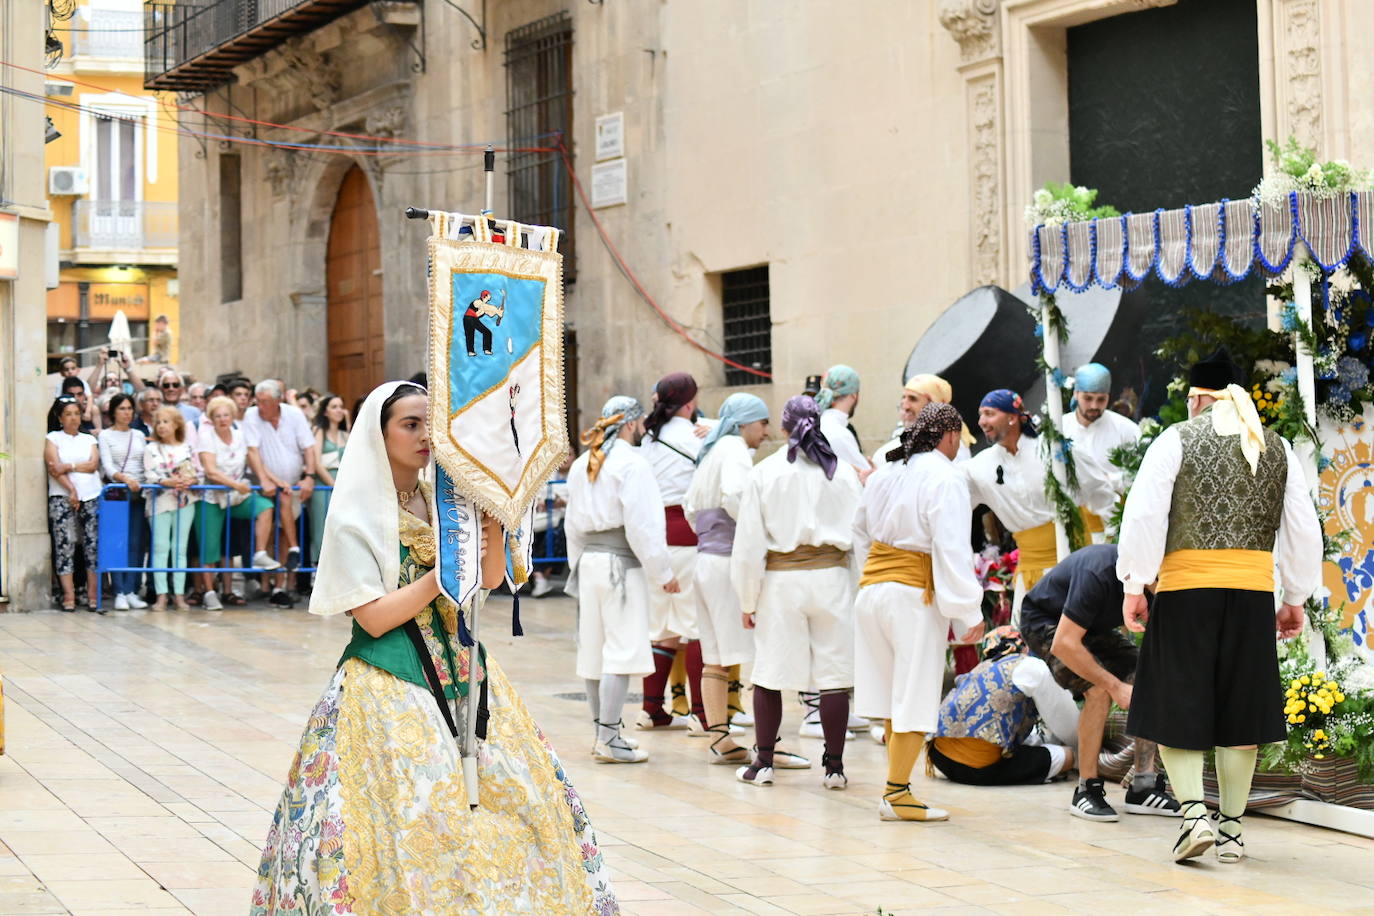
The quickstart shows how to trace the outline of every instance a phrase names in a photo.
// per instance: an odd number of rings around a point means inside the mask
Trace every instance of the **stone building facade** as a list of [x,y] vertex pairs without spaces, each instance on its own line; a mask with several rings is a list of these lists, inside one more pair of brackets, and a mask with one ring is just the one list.
[[[957,297],[980,283],[1018,286],[1025,274],[1024,204],[1044,181],[1068,179],[1065,30],[1087,22],[1172,5],[1173,0],[824,0],[808,2],[507,0],[485,4],[485,21],[472,22],[442,0],[373,0],[233,66],[233,83],[209,89],[196,103],[218,113],[306,128],[292,132],[242,121],[205,123],[244,136],[360,150],[280,149],[182,139],[181,156],[182,363],[202,377],[237,368],[254,378],[281,374],[296,384],[353,388],[422,369],[425,323],[424,225],[402,217],[407,205],[476,211],[482,198],[479,145],[509,136],[520,94],[555,89],[571,100],[560,110],[576,175],[591,189],[598,116],[623,113],[626,202],[594,211],[617,249],[665,311],[710,351],[728,347],[723,306],[734,271],[766,266],[772,379],[751,386],[776,407],[832,362],[850,363],[865,377],[865,403],[854,422],[868,445],[889,434],[904,359],[926,326]],[[1257,0],[1263,131],[1266,137],[1298,136],[1328,157],[1365,158],[1374,145],[1374,106],[1356,90],[1370,85],[1374,62],[1344,40],[1374,27],[1374,6],[1354,0]],[[689,370],[704,384],[703,407],[712,411],[729,390],[725,367],[673,332],[639,297],[611,260],[586,209],[574,201],[569,214],[575,245],[566,309],[575,338],[575,427],[586,426],[605,397],[622,391],[647,399],[654,378],[671,369]],[[559,84],[521,87],[512,61],[521,33],[569,44],[565,73],[530,77]],[[340,134],[398,137],[430,144],[475,144],[471,154],[374,155],[375,141]],[[529,219],[511,200],[512,153],[498,156],[497,214]],[[558,210],[574,196],[569,183],[544,175],[543,205]],[[483,6],[459,1],[477,20]]]

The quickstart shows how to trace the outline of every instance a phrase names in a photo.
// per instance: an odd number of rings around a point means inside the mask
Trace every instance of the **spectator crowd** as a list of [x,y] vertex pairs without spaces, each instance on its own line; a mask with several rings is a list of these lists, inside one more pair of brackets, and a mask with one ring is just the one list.
[[[163,364],[152,381],[145,381],[127,354],[113,349],[102,354],[101,364],[84,372],[75,358],[63,358],[48,418],[44,456],[54,571],[62,610],[74,611],[80,600],[89,610],[105,613],[97,594],[112,594],[115,610],[235,606],[262,594],[274,606],[289,607],[310,588],[334,481],[348,438],[351,413],[339,395],[290,388],[282,379],[251,380],[232,373],[207,384]],[[102,536],[122,545],[114,562],[106,544],[106,567],[122,565],[98,588]]]

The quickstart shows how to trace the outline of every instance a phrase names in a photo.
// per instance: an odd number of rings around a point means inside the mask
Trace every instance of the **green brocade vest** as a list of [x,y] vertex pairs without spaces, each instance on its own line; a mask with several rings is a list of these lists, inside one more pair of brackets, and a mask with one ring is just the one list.
[[1214,431],[1210,412],[1176,425],[1182,446],[1182,459],[1173,492],[1165,550],[1166,554],[1179,550],[1232,549],[1272,552],[1282,515],[1287,475],[1287,458],[1282,439],[1271,430],[1264,430],[1265,446],[1253,475],[1242,452],[1239,436],[1220,436]]
[[[378,637],[371,636],[354,619],[351,638],[338,663],[342,665],[348,658],[358,658],[403,680],[429,690],[421,660],[403,626],[398,626]],[[447,632],[434,602],[417,614],[415,619],[444,687],[445,695],[451,699],[468,695],[465,664],[468,651],[456,643],[456,636]],[[407,547],[402,544],[400,586],[408,585],[428,573],[430,568],[415,561]],[[480,649],[478,658],[485,662],[485,649]]]

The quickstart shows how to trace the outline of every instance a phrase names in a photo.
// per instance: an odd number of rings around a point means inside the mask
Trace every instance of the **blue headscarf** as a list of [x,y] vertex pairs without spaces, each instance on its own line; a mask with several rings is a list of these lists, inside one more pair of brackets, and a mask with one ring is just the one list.
[[830,408],[835,398],[859,393],[860,387],[860,379],[856,370],[844,364],[837,364],[828,370],[822,380],[822,387],[815,399],[818,408],[822,411]]
[[980,408],[989,407],[1003,412],[1017,415],[1021,421],[1021,432],[1031,438],[1037,437],[1038,433],[1029,414],[1025,411],[1023,401],[1020,395],[1008,389],[996,389],[987,393],[980,403]]
[[770,414],[767,405],[761,398],[749,393],[738,392],[729,396],[721,405],[718,423],[707,436],[697,457],[698,466],[703,463],[707,455],[720,438],[730,435],[738,435],[740,427],[749,423],[769,419]]
[[1075,380],[1074,388],[1075,392],[1100,393],[1110,394],[1111,388],[1111,373],[1104,365],[1094,362],[1090,362],[1079,367],[1074,376]]

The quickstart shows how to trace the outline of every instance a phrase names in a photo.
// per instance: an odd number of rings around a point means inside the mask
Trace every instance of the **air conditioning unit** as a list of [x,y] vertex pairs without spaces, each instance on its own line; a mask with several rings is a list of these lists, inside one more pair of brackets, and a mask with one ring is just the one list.
[[78,167],[51,167],[49,181],[49,194],[54,196],[71,195],[83,195],[89,192],[89,183],[87,174],[85,169]]

